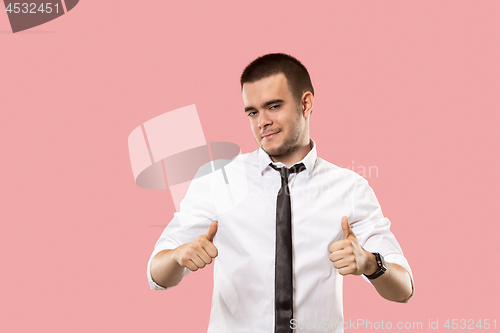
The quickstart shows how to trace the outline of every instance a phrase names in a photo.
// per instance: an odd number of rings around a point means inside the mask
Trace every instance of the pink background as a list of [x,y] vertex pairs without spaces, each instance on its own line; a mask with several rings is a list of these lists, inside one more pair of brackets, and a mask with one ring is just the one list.
[[[315,107],[310,129],[321,157],[343,167],[376,166],[379,174],[368,177],[414,272],[416,294],[408,304],[391,303],[380,298],[360,277],[347,276],[344,288],[345,319],[389,322],[422,322],[426,328],[429,320],[464,319],[498,320],[498,203],[500,183],[499,131],[500,85],[500,1],[188,1],[141,2],[84,0],[65,16],[33,29],[12,35],[6,13],[0,11],[0,83],[1,137],[0,330],[6,332],[205,332],[208,324],[212,287],[212,266],[187,277],[180,286],[166,292],[150,291],[146,278],[146,264],[155,242],[175,211],[169,190],[144,190],[134,184],[126,139],[132,130],[149,119],[173,109],[196,103],[206,140],[238,143],[244,153],[257,149],[244,113],[238,78],[245,64],[267,52],[285,52],[296,56],[308,67],[316,90]],[[189,126],[180,124],[178,138],[189,136]]]

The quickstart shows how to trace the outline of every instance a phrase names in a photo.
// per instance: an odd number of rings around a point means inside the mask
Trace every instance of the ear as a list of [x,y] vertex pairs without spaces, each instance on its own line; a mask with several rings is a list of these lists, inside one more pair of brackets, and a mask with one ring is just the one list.
[[301,111],[303,115],[306,119],[309,117],[313,110],[314,97],[311,92],[307,91],[302,95],[301,104]]

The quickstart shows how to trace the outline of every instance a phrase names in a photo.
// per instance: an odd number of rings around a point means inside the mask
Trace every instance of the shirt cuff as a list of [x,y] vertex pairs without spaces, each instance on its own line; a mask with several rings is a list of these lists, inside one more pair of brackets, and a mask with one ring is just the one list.
[[[180,283],[180,280],[178,284],[170,287],[164,287],[157,284],[153,279],[151,275],[151,262],[154,256],[158,253],[164,250],[172,250],[176,248],[177,247],[173,244],[171,243],[167,243],[162,246],[156,246],[148,262],[147,267],[147,276],[149,285],[151,289],[156,290],[166,290],[176,286]],[[189,274],[190,270],[186,268],[184,268],[183,277],[184,277]]]

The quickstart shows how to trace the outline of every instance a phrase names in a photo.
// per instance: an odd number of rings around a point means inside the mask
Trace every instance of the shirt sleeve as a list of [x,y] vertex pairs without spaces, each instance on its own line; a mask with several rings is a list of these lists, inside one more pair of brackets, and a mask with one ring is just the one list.
[[[162,290],[168,289],[159,285],[151,278],[151,261],[154,256],[161,251],[174,249],[181,245],[191,242],[197,237],[206,233],[212,221],[216,220],[215,212],[212,201],[212,178],[210,174],[192,180],[190,184],[187,192],[180,204],[180,211],[175,213],[173,218],[162,233],[155,246],[147,265],[147,275],[149,284],[151,289]],[[185,267],[183,277],[189,274],[190,270]]]
[[[384,258],[386,262],[398,264],[407,270],[411,277],[412,289],[412,293],[409,299],[413,296],[414,292],[413,275],[410,267],[397,240],[394,235],[390,230],[391,223],[388,218],[383,216],[381,208],[373,190],[365,179],[360,176],[353,190],[352,210],[353,214],[350,224],[353,231],[363,247],[367,251],[380,253]],[[364,280],[372,282],[363,275]]]

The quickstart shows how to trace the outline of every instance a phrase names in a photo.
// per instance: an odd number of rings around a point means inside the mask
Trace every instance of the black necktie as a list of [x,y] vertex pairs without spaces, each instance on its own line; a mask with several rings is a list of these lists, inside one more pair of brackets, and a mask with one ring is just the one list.
[[293,319],[293,286],[292,255],[291,207],[290,196],[288,185],[288,177],[290,173],[298,173],[305,170],[305,164],[301,163],[289,168],[279,168],[271,164],[271,167],[280,172],[281,176],[281,187],[277,197],[276,222],[276,243],[275,266],[275,333],[279,333],[292,332],[290,321]]

